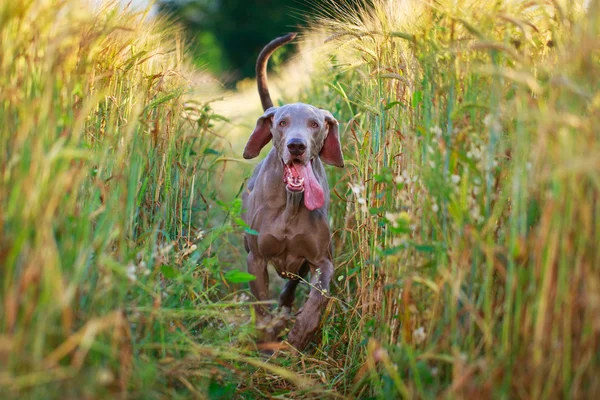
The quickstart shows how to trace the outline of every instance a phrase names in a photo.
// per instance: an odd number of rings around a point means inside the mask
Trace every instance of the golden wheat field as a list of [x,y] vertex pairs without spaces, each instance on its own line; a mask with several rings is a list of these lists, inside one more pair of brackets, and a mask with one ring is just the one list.
[[[77,0],[3,0],[0,4],[0,397],[10,399],[181,398],[220,399],[392,399],[396,398],[507,399],[594,399],[600,396],[600,6],[599,0],[376,0],[357,9],[332,0],[333,13],[315,9],[298,39],[300,52],[271,82],[275,101],[281,104],[303,101],[331,111],[338,121],[346,168],[327,168],[331,190],[330,220],[335,267],[330,296],[317,336],[302,353],[281,345],[269,356],[258,348],[242,236],[250,228],[243,222],[241,193],[255,163],[241,159],[244,143],[262,112],[254,81],[240,84],[237,90],[222,91],[191,65],[179,26],[145,11],[128,10],[116,4],[93,8]],[[309,290],[304,284],[297,297],[305,299]]]

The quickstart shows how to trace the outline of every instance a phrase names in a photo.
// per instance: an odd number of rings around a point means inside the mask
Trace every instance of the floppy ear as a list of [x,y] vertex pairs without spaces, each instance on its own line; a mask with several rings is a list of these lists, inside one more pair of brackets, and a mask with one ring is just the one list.
[[323,146],[320,152],[320,157],[325,163],[339,167],[344,167],[344,162],[339,137],[338,122],[329,111],[321,110],[323,112],[328,129],[327,135],[324,141]]
[[250,136],[244,150],[243,157],[246,159],[251,159],[257,157],[263,147],[271,141],[272,137],[271,130],[272,118],[277,108],[275,107],[270,107],[265,112],[258,120],[255,128],[253,132]]

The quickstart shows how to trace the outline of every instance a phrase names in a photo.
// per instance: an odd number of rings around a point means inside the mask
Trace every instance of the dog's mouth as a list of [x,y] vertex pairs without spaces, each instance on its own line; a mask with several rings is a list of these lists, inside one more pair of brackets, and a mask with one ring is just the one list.
[[286,187],[289,191],[294,192],[300,192],[304,191],[304,184],[305,178],[301,176],[297,169],[295,164],[300,164],[300,161],[293,161],[289,164],[284,164],[284,183],[286,183]]
[[284,169],[283,180],[286,185],[286,189],[291,192],[296,193],[304,192],[304,202],[307,209],[312,210],[320,208],[324,205],[324,194],[323,189],[316,178],[313,171],[312,164],[312,160],[305,164],[298,160],[293,160],[289,163],[283,162]]

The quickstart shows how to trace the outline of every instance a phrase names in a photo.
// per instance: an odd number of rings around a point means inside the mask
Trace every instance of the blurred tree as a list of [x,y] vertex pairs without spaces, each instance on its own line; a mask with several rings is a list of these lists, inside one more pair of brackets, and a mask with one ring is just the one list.
[[[220,77],[227,83],[246,77],[254,76],[254,65],[257,56],[264,45],[274,38],[288,32],[297,30],[305,21],[303,15],[310,8],[306,1],[287,0],[159,0],[159,13],[170,15],[182,23],[187,28],[189,43],[197,65],[204,67],[214,73],[225,74]],[[276,54],[275,63],[289,55],[291,50],[289,46]]]
[[[173,17],[184,24],[187,30],[190,45],[196,65],[203,67],[216,74],[228,85],[239,79],[254,76],[254,69],[256,58],[261,49],[273,38],[298,29],[305,24],[309,16],[326,13],[335,5],[336,0],[163,0],[158,0],[159,12]],[[293,51],[293,46],[287,46],[275,54],[271,64],[276,65],[286,59]],[[339,2],[351,7],[371,2],[368,0],[340,0]]]

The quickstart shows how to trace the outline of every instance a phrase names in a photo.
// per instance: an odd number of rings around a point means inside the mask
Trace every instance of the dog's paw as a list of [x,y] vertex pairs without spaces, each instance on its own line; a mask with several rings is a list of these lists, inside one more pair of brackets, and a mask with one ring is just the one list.
[[288,336],[287,340],[290,344],[290,345],[299,350],[303,350],[307,345],[319,327],[320,319],[320,314],[304,314],[300,313],[293,327]]

